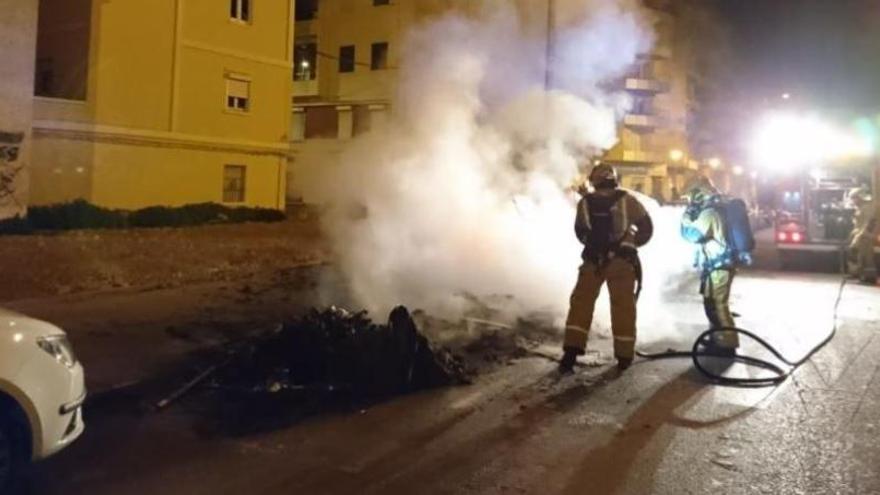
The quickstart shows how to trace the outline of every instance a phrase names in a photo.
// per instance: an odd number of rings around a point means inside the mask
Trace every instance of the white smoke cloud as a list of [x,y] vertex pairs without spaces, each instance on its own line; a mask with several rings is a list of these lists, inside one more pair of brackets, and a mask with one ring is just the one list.
[[[545,38],[508,0],[487,0],[478,14],[448,14],[418,26],[408,37],[393,114],[387,125],[355,140],[336,164],[323,167],[305,185],[316,201],[333,206],[323,218],[341,266],[360,305],[379,314],[400,303],[451,319],[461,315],[470,297],[509,296],[520,312],[546,311],[563,318],[580,261],[580,247],[572,232],[575,196],[566,190],[592,154],[615,144],[616,122],[625,109],[627,97],[603,88],[607,82],[623,76],[650,46],[653,37],[636,5],[626,0],[558,0],[558,22],[552,92],[543,89]],[[649,304],[656,304],[670,276],[680,274],[690,261],[669,256],[670,242],[678,242],[676,224],[668,241],[657,241],[645,254],[665,260],[657,265],[646,259],[649,273],[643,298]],[[657,231],[671,228],[662,219]]]

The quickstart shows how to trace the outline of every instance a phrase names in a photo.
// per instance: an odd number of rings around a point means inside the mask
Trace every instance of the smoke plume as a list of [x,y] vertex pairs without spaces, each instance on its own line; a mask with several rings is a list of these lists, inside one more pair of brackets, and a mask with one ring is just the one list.
[[[473,299],[502,296],[516,309],[511,316],[542,310],[563,318],[580,261],[580,247],[573,234],[574,205],[578,196],[571,192],[572,181],[588,166],[590,157],[615,144],[617,123],[629,103],[625,94],[610,90],[610,82],[622,77],[651,46],[652,34],[644,13],[632,2],[621,0],[558,0],[551,89],[544,88],[546,43],[543,18],[538,19],[508,1],[487,1],[467,13],[453,12],[428,20],[412,30],[407,38],[393,114],[385,126],[357,138],[335,163],[313,168],[306,178],[311,200],[331,206],[323,217],[341,266],[359,303],[369,310],[383,312],[400,303],[446,318],[458,318]],[[658,224],[658,239],[645,251],[648,274],[644,296],[647,305],[661,300],[663,288],[690,263],[668,251],[677,248],[677,229],[663,219],[677,219],[677,212],[662,212],[647,198]]]

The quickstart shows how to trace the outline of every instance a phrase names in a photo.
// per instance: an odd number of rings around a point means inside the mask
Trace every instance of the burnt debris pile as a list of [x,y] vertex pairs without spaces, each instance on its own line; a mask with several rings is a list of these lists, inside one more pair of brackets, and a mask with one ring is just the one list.
[[376,398],[441,386],[468,383],[468,375],[461,360],[445,349],[435,349],[424,335],[420,332],[407,309],[400,305],[392,311],[386,324],[378,324],[370,320],[365,312],[352,313],[340,308],[314,309],[298,320],[284,325],[272,333],[250,341],[230,352],[227,362],[214,373],[210,381],[215,389],[261,394],[279,394],[305,392],[338,392],[355,398]]

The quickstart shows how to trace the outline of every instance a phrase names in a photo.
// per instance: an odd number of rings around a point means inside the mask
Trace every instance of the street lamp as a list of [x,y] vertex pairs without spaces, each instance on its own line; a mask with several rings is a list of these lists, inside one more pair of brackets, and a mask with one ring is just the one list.
[[678,149],[672,149],[669,153],[669,157],[671,161],[676,162],[680,162],[684,157],[684,153],[682,150]]
[[717,169],[721,167],[722,163],[721,159],[717,157],[711,157],[707,162],[710,167],[714,169]]
[[744,171],[743,167],[739,166],[734,166],[732,169],[733,174],[737,176],[743,175]]
[[307,81],[311,79],[310,64],[308,60],[302,60],[300,64],[300,76],[302,80]]

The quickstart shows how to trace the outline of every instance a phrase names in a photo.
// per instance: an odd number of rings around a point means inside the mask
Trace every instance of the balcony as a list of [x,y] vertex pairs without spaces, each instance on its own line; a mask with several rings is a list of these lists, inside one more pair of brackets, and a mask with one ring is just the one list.
[[295,80],[293,83],[293,98],[313,97],[319,95],[319,85],[317,79],[311,79],[309,80]]
[[625,149],[622,153],[622,162],[649,163],[658,163],[663,161],[664,157],[659,153],[653,151],[637,150],[629,150]]
[[629,77],[625,79],[625,89],[630,91],[644,93],[655,94],[668,92],[670,88],[669,84],[652,77],[639,76],[637,77]]
[[624,125],[631,128],[636,131],[642,130],[645,131],[650,131],[663,126],[663,119],[654,115],[630,113],[632,114],[626,114],[623,120]]

